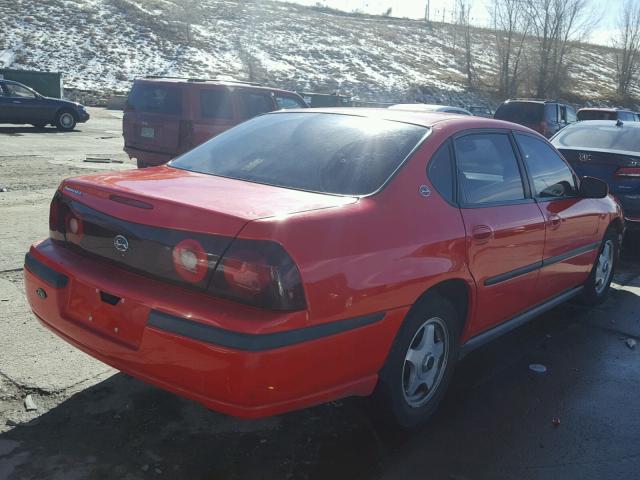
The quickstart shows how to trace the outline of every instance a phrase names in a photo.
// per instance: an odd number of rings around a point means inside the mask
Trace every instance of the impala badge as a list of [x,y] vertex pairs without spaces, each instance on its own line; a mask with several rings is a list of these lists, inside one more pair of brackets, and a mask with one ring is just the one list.
[[116,250],[122,253],[126,253],[129,248],[129,243],[127,239],[127,238],[122,235],[116,235],[114,238],[113,243]]
[[419,192],[422,197],[428,197],[431,195],[431,191],[428,186],[424,185],[421,185],[419,189]]

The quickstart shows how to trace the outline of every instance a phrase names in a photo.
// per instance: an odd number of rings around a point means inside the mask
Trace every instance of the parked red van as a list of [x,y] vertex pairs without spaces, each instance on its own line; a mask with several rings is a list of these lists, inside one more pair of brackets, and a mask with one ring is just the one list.
[[245,120],[266,112],[283,109],[309,107],[300,95],[289,91],[262,86],[256,83],[222,80],[162,77],[146,77],[135,81],[126,103],[123,120],[124,149],[130,158],[135,158],[139,168],[163,164],[220,133]]

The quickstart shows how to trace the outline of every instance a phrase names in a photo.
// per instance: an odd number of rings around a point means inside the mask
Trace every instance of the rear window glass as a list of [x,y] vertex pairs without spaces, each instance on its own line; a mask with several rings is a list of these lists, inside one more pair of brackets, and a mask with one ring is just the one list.
[[230,95],[228,91],[220,89],[213,89],[209,90],[202,90],[200,94],[201,114],[203,118],[233,119],[233,115]]
[[428,132],[428,128],[404,123],[346,115],[315,113],[295,113],[291,112],[260,116],[226,131],[171,162],[171,166],[192,171],[295,189],[343,195],[364,195],[372,193],[381,187]]
[[276,95],[275,98],[278,109],[289,109],[306,108],[306,105],[300,100],[294,97],[284,96],[280,95]]
[[135,83],[128,97],[127,102],[128,108],[137,112],[148,113],[157,113],[178,115],[182,113],[182,92],[181,88],[175,86],[163,85],[148,83]]
[[541,122],[544,117],[544,104],[540,103],[526,102],[509,102],[501,105],[495,113],[494,118],[521,124],[533,124]]
[[579,120],[617,120],[617,113],[615,112],[602,111],[592,110],[585,111],[579,111],[577,115]]
[[628,123],[626,126],[619,127],[613,122],[605,125],[588,122],[575,124],[562,130],[552,139],[552,143],[558,148],[605,149],[640,152],[640,129],[631,127]]

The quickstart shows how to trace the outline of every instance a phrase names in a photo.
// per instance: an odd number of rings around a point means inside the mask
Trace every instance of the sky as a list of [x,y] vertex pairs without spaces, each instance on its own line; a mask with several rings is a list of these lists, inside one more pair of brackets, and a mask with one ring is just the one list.
[[[285,0],[310,6],[319,3],[330,7],[348,11],[360,10],[365,13],[376,14],[381,14],[392,7],[392,15],[397,17],[424,18],[427,0]],[[624,0],[610,0],[606,2],[599,0],[591,0],[596,9],[599,9],[598,15],[602,17],[598,25],[591,33],[589,40],[595,43],[609,45],[614,30],[619,7]],[[443,20],[443,14],[446,21],[451,21],[456,0],[430,0],[430,16],[432,20]],[[489,22],[488,5],[491,0],[472,0],[471,20],[475,25],[487,26]]]

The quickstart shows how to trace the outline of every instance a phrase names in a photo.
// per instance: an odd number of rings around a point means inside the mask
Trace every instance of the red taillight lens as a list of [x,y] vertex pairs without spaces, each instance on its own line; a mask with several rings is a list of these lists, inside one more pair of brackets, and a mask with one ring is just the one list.
[[193,283],[198,283],[204,279],[208,271],[208,256],[201,244],[196,240],[190,239],[186,239],[181,241],[174,247],[172,252],[173,264],[177,274],[184,280]]
[[615,173],[616,177],[631,178],[640,178],[640,167],[620,167]]
[[301,278],[296,265],[284,249],[278,243],[267,241],[259,241],[236,239],[220,261],[214,274],[211,289],[212,293],[255,306],[278,310],[298,310],[306,307],[306,303]]

